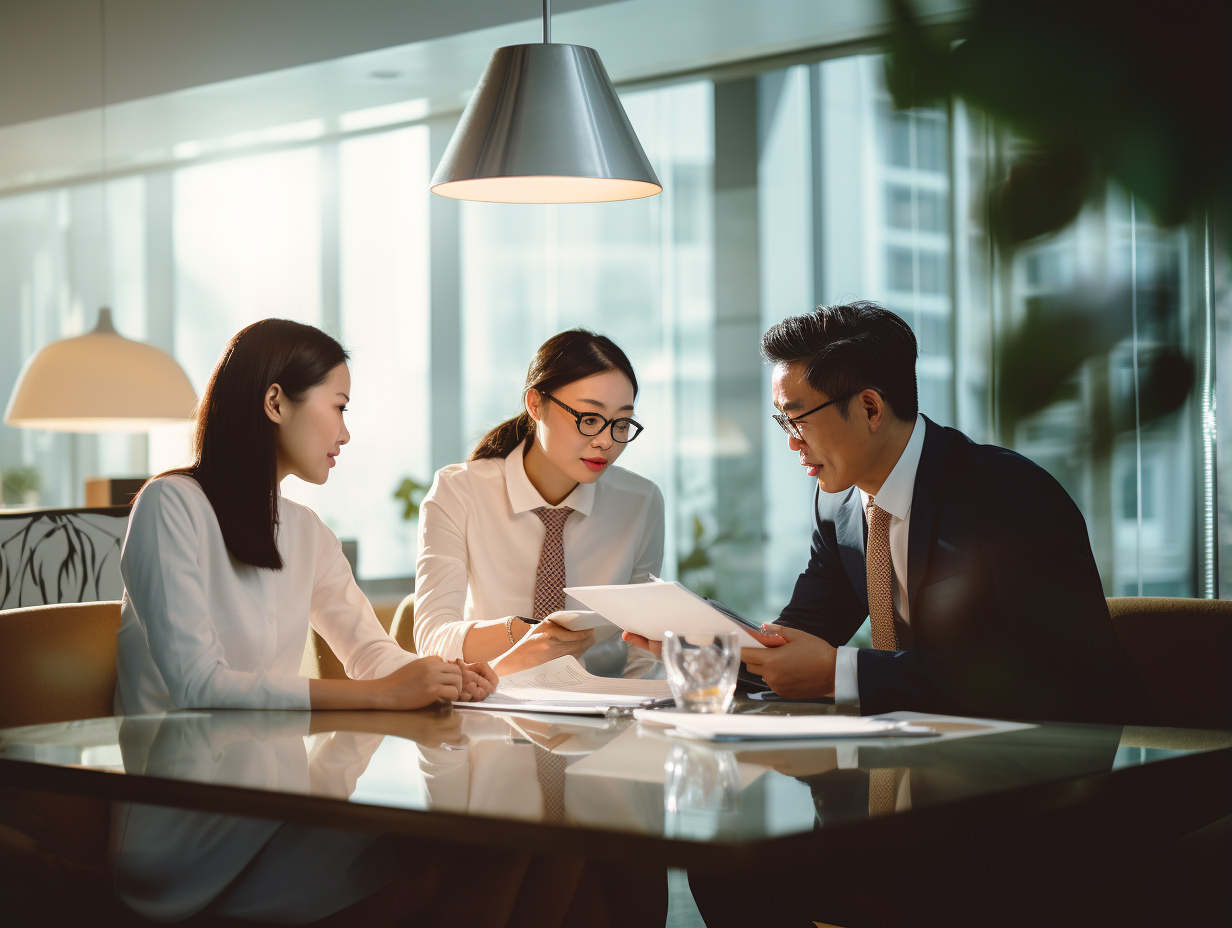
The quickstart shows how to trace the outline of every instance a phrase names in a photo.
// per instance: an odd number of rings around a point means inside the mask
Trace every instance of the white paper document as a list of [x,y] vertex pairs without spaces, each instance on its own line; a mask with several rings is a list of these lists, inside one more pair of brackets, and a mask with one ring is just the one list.
[[[603,747],[570,765],[567,772],[569,776],[592,776],[661,784],[665,782],[666,764],[674,743],[667,738],[642,736],[636,727],[631,727]],[[765,772],[766,768],[755,764],[741,762],[736,765],[741,789],[745,788]],[[723,749],[698,746],[694,750],[713,752]]]
[[748,627],[677,582],[656,579],[647,583],[572,587],[566,587],[564,592],[622,629],[652,640],[662,640],[666,631],[705,634],[736,632],[740,647],[766,647],[749,634]]
[[571,630],[602,629],[615,629],[610,621],[593,611],[579,610],[575,611],[561,611],[552,613],[545,617],[545,621],[551,621],[563,627]]
[[905,720],[830,715],[786,716],[755,714],[703,714],[672,710],[635,710],[634,716],[643,724],[669,728],[672,735],[701,741],[773,741],[819,739],[873,738],[894,737],[934,737],[938,734],[934,729],[921,725],[914,725]]
[[590,673],[573,656],[565,656],[536,667],[502,677],[494,693],[482,702],[474,703],[455,702],[455,707],[507,711],[511,710],[584,714],[602,714],[611,706],[639,706],[648,700],[671,697],[670,685],[664,680],[601,677]]

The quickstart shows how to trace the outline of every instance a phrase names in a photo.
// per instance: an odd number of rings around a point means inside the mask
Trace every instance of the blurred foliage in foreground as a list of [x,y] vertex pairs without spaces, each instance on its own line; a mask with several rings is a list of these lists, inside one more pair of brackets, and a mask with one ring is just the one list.
[[[1232,213],[1232,76],[1228,63],[1232,32],[1232,1],[1191,0],[1168,4],[1130,0],[976,0],[957,44],[923,27],[910,0],[889,0],[896,26],[886,67],[889,89],[901,109],[957,97],[989,115],[1026,142],[1025,150],[986,193],[989,227],[1000,256],[1008,263],[1018,248],[1068,227],[1087,203],[1100,201],[1110,180],[1122,187],[1159,225],[1172,226],[1209,216],[1215,229],[1226,230]],[[1059,391],[1087,360],[1107,353],[1130,332],[1130,281],[1109,290],[1080,289],[1050,299],[999,344],[1001,384],[998,407],[1009,436],[1015,423],[1053,403]],[[1143,422],[1180,408],[1193,384],[1193,364],[1174,346],[1144,356],[1140,370]],[[1179,296],[1138,280],[1138,312],[1168,312]],[[1097,448],[1107,449],[1110,433],[1132,425],[1099,415],[1092,424]]]

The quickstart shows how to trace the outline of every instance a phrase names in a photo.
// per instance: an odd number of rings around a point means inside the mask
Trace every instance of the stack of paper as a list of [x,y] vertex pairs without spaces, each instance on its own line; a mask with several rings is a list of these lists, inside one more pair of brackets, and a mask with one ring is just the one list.
[[545,712],[592,715],[603,715],[609,707],[637,707],[656,699],[670,698],[672,691],[665,680],[654,680],[600,677],[587,672],[576,658],[567,656],[502,678],[495,692],[481,703],[455,703],[455,707],[502,711]]
[[789,740],[936,736],[937,732],[931,728],[901,720],[829,715],[785,716],[754,714],[703,714],[672,710],[635,710],[634,715],[641,723],[670,728],[669,734],[691,739],[709,741],[776,741]]

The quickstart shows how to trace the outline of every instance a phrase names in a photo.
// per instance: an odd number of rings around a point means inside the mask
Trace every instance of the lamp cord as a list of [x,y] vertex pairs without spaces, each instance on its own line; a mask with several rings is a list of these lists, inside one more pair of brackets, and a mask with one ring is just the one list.
[[102,226],[102,285],[102,307],[109,307],[111,300],[111,262],[108,183],[107,102],[106,27],[105,0],[99,0],[100,50],[100,179]]

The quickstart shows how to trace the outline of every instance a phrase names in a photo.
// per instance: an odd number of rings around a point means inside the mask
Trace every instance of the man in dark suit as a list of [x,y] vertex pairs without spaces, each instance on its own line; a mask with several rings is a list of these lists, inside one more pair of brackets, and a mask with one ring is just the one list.
[[[834,698],[869,715],[897,710],[1034,720],[1139,721],[1145,713],[1142,690],[1112,626],[1082,515],[1061,486],[1039,466],[1007,449],[981,444],[919,415],[915,369],[918,345],[907,323],[876,304],[863,302],[817,309],[774,326],[762,337],[762,353],[773,365],[774,415],[816,486],[810,559],[776,625],[765,625],[767,649],[743,649],[742,661],[776,693],[794,699]],[[768,886],[719,873],[689,872],[692,891],[708,926],[805,925],[822,916],[847,924],[926,924],[942,914],[959,924],[956,898],[928,891],[925,864],[941,867],[934,886],[955,871],[977,885],[1002,872],[1000,851],[987,874],[979,870],[989,858],[981,844],[963,850],[937,834],[918,848],[895,847],[891,859],[909,860],[916,890],[899,894],[866,852],[847,854],[843,840],[819,845],[829,863],[787,861]],[[833,758],[800,778],[812,789],[822,825],[900,809],[906,792],[912,807],[928,804],[929,787],[939,781],[926,752],[917,745],[890,758],[865,747],[846,765]],[[1005,789],[1019,760],[998,743],[957,742],[958,751],[989,749],[989,781]],[[1099,729],[1080,743],[1095,754],[1089,769],[1107,769],[1120,729]],[[843,647],[868,616],[871,620],[874,648]]]
[[[774,364],[773,399],[789,445],[818,484],[813,503],[813,533],[809,562],[776,626],[765,627],[787,640],[777,648],[743,650],[742,659],[777,694],[798,699],[833,696],[841,703],[858,703],[864,715],[906,709],[964,715],[1053,720],[1139,721],[1144,713],[1140,686],[1112,626],[1083,517],[1062,487],[1043,469],[1012,451],[975,442],[918,414],[915,368],[917,348],[913,332],[901,318],[871,302],[824,307],[773,326],[762,338],[763,355]],[[842,647],[869,616],[875,647],[859,650]]]

